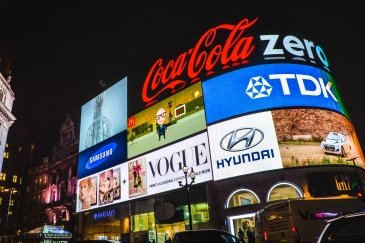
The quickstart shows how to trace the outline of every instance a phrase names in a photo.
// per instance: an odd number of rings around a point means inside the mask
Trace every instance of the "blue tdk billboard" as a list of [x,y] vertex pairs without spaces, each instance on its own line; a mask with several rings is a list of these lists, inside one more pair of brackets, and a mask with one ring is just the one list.
[[294,64],[268,64],[249,67],[227,73],[203,82],[203,88],[207,122],[208,124],[234,117],[255,112],[283,108],[317,108],[335,111],[349,117],[332,77],[330,74],[318,68],[306,65]]
[[126,160],[127,156],[126,131],[127,127],[127,77],[120,81],[91,100],[82,106],[81,113],[80,138],[79,147],[78,178],[82,178],[118,164]]

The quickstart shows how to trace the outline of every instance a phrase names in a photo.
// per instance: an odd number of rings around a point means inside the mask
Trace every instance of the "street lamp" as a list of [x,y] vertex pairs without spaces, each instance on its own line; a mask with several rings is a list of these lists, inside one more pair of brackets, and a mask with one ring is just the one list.
[[[185,185],[183,185],[182,181],[180,181],[178,182],[180,187],[184,188],[186,191],[187,202],[189,219],[189,230],[192,230],[192,217],[190,201],[190,197],[189,192],[190,188],[195,181],[196,174],[193,169],[192,167],[188,177],[188,172],[189,169],[186,165],[185,167],[184,165],[183,170],[185,177]],[[188,178],[189,176],[191,180],[191,181],[192,182],[188,183]]]
[[13,188],[9,189],[7,188],[2,191],[7,192],[9,192],[9,200],[8,204],[7,213],[5,227],[5,238],[7,235],[7,231],[8,221],[10,209],[12,197],[12,194],[17,192],[17,190]]

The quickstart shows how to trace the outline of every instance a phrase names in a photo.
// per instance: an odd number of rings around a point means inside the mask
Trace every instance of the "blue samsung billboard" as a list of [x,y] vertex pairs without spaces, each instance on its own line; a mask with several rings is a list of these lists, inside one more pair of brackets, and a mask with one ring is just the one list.
[[102,170],[113,166],[126,160],[127,156],[126,130],[127,128],[127,78],[124,78],[82,106],[81,115],[79,152],[78,173],[78,178],[82,178]]
[[126,129],[122,132],[117,134],[112,137],[105,140],[90,148],[85,150],[79,154],[78,167],[78,177],[82,178],[106,169],[121,163],[126,160],[127,151],[126,142]]
[[347,111],[344,106],[332,76],[328,73],[318,68],[306,65],[294,64],[268,64],[244,68],[219,76],[203,82],[203,89],[207,123],[209,124],[240,115],[261,111],[288,107],[297,108],[317,108],[330,110],[338,112],[349,118]]

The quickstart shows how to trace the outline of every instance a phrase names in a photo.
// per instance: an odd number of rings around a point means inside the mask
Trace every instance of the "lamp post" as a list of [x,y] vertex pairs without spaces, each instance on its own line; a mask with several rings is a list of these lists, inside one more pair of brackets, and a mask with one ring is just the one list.
[[5,237],[7,237],[7,233],[8,221],[10,209],[12,197],[12,194],[17,192],[16,189],[13,188],[9,189],[7,188],[2,191],[7,192],[9,192],[9,200],[8,205],[6,218],[5,229]]
[[[192,230],[192,217],[190,201],[190,197],[189,192],[190,188],[195,181],[196,174],[193,169],[192,167],[190,172],[188,177],[188,174],[189,169],[186,165],[185,167],[184,165],[183,170],[185,177],[185,185],[183,185],[182,181],[180,181],[178,182],[180,187],[184,188],[186,190],[187,204],[188,208],[189,224],[189,230]],[[189,176],[191,180],[191,181],[192,182],[188,183],[188,178]]]

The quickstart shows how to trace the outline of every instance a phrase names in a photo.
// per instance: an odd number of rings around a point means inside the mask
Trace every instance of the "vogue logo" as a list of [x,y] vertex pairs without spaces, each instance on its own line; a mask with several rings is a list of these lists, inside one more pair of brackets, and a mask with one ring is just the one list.
[[[146,103],[146,107],[158,102],[158,96],[162,93],[167,91],[173,94],[182,89],[187,85],[187,81],[183,77],[190,78],[190,84],[198,82],[201,78],[203,72],[208,75],[212,74],[215,67],[218,66],[222,69],[247,63],[249,62],[247,59],[252,53],[255,47],[253,44],[254,40],[254,36],[245,36],[247,29],[254,25],[258,18],[256,18],[251,21],[244,19],[240,21],[237,25],[227,24],[223,24],[209,30],[203,34],[194,47],[181,54],[174,60],[169,60],[165,61],[161,58],[154,63],[148,73],[143,85],[142,92],[142,100]],[[221,43],[218,36],[227,35],[225,42]]]
[[262,141],[264,137],[264,132],[257,128],[241,128],[230,132],[223,137],[220,142],[220,147],[224,150],[231,152],[234,152],[246,150],[253,147],[257,145]]

